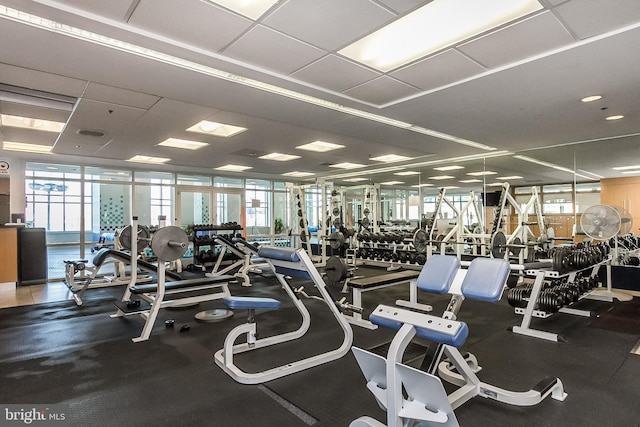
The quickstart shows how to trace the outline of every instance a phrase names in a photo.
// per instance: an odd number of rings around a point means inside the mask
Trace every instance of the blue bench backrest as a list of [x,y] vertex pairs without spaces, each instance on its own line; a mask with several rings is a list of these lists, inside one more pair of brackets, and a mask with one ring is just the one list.
[[288,276],[306,279],[311,279],[309,271],[310,268],[316,268],[311,265],[309,265],[301,259],[301,255],[299,254],[297,249],[269,246],[261,246],[258,250],[258,256],[271,262],[276,273]]
[[456,274],[460,267],[460,263],[457,257],[445,255],[432,255],[422,269],[417,280],[417,285],[418,289],[429,292],[441,294],[447,293]]
[[495,302],[500,299],[510,271],[510,267],[509,262],[503,259],[491,258],[476,258],[471,263],[461,286],[462,294],[467,298],[491,302]]

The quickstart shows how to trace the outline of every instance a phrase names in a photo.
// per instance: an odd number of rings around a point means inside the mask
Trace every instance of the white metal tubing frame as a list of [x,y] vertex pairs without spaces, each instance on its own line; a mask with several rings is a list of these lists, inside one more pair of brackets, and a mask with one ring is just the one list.
[[[353,332],[349,324],[339,311],[325,287],[325,282],[308,255],[303,249],[298,249],[294,252],[299,258],[300,262],[293,262],[264,258],[268,262],[275,273],[276,277],[302,316],[302,324],[294,331],[254,340],[255,336],[256,324],[247,323],[238,326],[228,333],[224,343],[224,347],[216,352],[214,356],[215,363],[219,366],[237,382],[245,384],[259,384],[320,365],[342,357],[349,351],[353,340]],[[336,349],[256,373],[247,373],[234,364],[233,355],[254,350],[298,339],[305,335],[310,325],[310,315],[307,309],[300,299],[295,295],[284,274],[277,272],[276,265],[288,269],[306,271],[339,324],[344,333],[343,343]],[[237,338],[244,334],[248,334],[247,342],[233,345]]]
[[[244,268],[249,261],[250,256],[216,236],[214,240],[218,245],[222,246],[217,258],[216,262],[211,271],[212,272],[205,273],[205,276],[212,277],[223,275],[241,266],[243,267],[240,273],[236,273],[235,276],[243,279],[243,286],[251,286],[250,280],[248,275],[242,273]],[[222,269],[219,269],[228,249],[233,254],[239,258],[229,265]]]
[[444,344],[444,353],[449,360],[440,362],[438,369],[439,376],[446,381],[460,387],[449,395],[449,400],[453,409],[457,408],[474,397],[479,396],[492,399],[501,402],[517,406],[530,406],[538,404],[549,395],[555,400],[564,401],[567,395],[564,391],[562,382],[557,378],[551,381],[549,385],[541,390],[532,389],[524,392],[516,392],[503,389],[481,381],[457,348]]
[[[469,200],[465,204],[459,211],[449,200],[444,197],[444,190],[443,188],[442,196],[445,203],[453,210],[456,215],[456,222],[454,227],[445,235],[440,244],[440,251],[443,256],[446,252],[446,246],[455,236],[456,248],[456,256],[460,259],[464,249],[464,245],[466,237],[477,238],[484,237],[484,232],[483,217],[478,208],[476,199],[473,191],[470,192]],[[474,210],[483,232],[479,235],[472,233],[464,224],[464,214],[472,208]],[[479,255],[485,255],[483,252]],[[487,245],[482,245],[480,246],[484,247]]]
[[[146,310],[131,312],[124,312],[119,307],[115,314],[110,315],[111,318],[123,317],[137,314],[146,321],[140,336],[131,339],[134,343],[148,340],[160,309],[175,306],[182,306],[190,304],[219,299],[230,296],[230,292],[228,288],[228,283],[205,284],[167,292],[165,288],[165,266],[164,261],[158,260],[157,283],[156,292],[143,294],[139,296],[151,305],[150,309]],[[164,299],[165,295],[178,294],[182,292],[190,292],[211,289],[219,289],[220,292],[165,301]],[[137,248],[137,236],[138,222],[137,217],[133,217],[131,228],[131,248]],[[122,302],[130,301],[131,295],[130,289],[136,282],[136,276],[132,275],[132,282],[127,288],[123,297]],[[132,271],[137,268],[137,257],[132,255]]]
[[[413,279],[404,278],[392,283],[388,283],[381,285],[364,288],[354,287],[350,287],[352,290],[352,306],[363,308],[362,299],[362,295],[364,292],[371,291],[387,287],[394,286],[409,282],[410,284],[410,303],[402,300],[397,300],[395,304],[402,306],[416,308],[420,309],[422,311],[428,312],[432,310],[432,306],[424,304],[417,304],[417,278],[411,278]],[[351,314],[342,314],[350,324],[362,327],[366,329],[374,330],[378,328],[378,326],[363,318],[361,312],[354,312]]]

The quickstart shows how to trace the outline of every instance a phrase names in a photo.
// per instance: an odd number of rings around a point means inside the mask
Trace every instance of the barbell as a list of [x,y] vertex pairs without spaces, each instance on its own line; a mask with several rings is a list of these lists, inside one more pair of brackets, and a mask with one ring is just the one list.
[[345,261],[340,258],[336,256],[332,256],[327,258],[326,265],[324,270],[327,278],[331,283],[338,283],[346,279],[353,271],[353,269],[349,269]]
[[[189,240],[186,232],[179,227],[173,226],[167,226],[160,228],[149,238],[150,232],[146,227],[139,227],[136,240],[136,247],[138,252],[149,246],[160,261],[173,261],[182,257],[187,250]],[[121,233],[121,244],[125,249],[130,250],[132,245],[131,226],[126,226]]]

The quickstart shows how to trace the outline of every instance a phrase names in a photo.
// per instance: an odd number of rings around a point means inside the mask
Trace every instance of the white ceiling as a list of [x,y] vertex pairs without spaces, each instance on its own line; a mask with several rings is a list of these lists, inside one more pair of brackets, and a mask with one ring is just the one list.
[[[229,163],[253,167],[241,176],[283,179],[282,172],[306,171],[340,184],[347,175],[364,176],[375,182],[402,180],[408,185],[429,182],[436,186],[459,185],[466,173],[489,168],[503,175],[523,175],[511,185],[573,181],[573,174],[512,158],[515,153],[583,172],[580,181],[593,174],[605,177],[622,176],[611,167],[640,163],[640,0],[540,0],[544,9],[521,20],[384,74],[337,54],[340,49],[428,2],[413,0],[281,0],[255,22],[204,0],[0,0],[0,11],[10,8],[197,64],[205,73],[136,55],[0,16],[0,83],[77,98],[72,113],[0,100],[0,113],[48,118],[67,122],[61,135],[0,127],[3,140],[53,145],[53,155],[21,155],[29,160],[131,167],[125,160],[137,154],[172,158],[168,164],[154,169],[213,174],[213,168]],[[246,127],[247,131],[228,139],[186,133],[185,129],[204,119]],[[398,177],[385,169],[403,164],[380,164],[369,158],[391,153],[412,157],[405,168],[420,171],[420,176]],[[156,146],[167,137],[195,139],[211,144],[195,152]],[[345,145],[345,149],[323,154],[302,152],[294,146],[320,139]],[[456,178],[446,181],[429,181],[429,177],[441,174],[432,168],[469,155],[476,159],[459,162],[465,169],[446,173]],[[237,82],[241,78],[266,83],[295,92],[296,99]],[[404,129],[362,117],[363,112],[415,125],[430,134]],[[275,152],[301,155],[300,159],[284,163],[257,159],[258,155]],[[364,169],[343,172],[327,166],[341,161],[366,164]],[[580,103],[581,97],[600,93],[604,99],[590,104]],[[491,151],[455,142],[456,137],[496,149]],[[300,100],[304,96],[329,102],[332,109]],[[79,135],[79,130],[104,131],[104,137]],[[210,70],[233,74],[232,80],[212,76]],[[611,114],[624,114],[624,120],[610,122],[603,119]],[[334,109],[335,105],[357,110],[355,114]],[[14,158],[18,153],[6,151],[0,155]]]

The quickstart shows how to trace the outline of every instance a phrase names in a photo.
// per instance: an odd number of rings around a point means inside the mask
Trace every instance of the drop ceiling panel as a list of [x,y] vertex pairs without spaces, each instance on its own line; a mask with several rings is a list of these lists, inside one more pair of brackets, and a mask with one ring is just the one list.
[[342,47],[370,32],[372,28],[377,28],[391,21],[396,15],[368,0],[351,0],[347,1],[339,0],[296,0],[287,2],[263,21],[265,25],[326,50],[332,51]]
[[[8,84],[68,96],[79,97],[82,93],[87,83],[86,81],[38,71],[32,69],[4,64],[0,62],[0,83]],[[11,43],[5,43],[2,47],[3,57],[12,50]]]
[[388,103],[407,96],[417,93],[418,89],[407,84],[386,76],[382,76],[378,78],[346,91],[344,93],[362,101],[378,105]]
[[343,91],[380,76],[380,74],[376,72],[344,59],[335,55],[329,55],[322,58],[310,65],[294,73],[292,76],[297,79],[322,87],[339,92]]
[[70,112],[54,109],[33,106],[22,104],[12,103],[4,101],[0,101],[0,113],[10,115],[55,121],[65,123],[70,116]]
[[133,25],[163,36],[168,37],[216,52],[225,46],[251,26],[254,22],[215,6],[208,2],[197,0],[182,0],[178,2],[171,0],[141,0],[128,22]]
[[116,87],[104,85],[97,83],[90,83],[83,95],[83,99],[89,99],[112,104],[115,104],[144,109],[150,109],[160,98],[155,96],[123,89]]
[[483,72],[486,70],[467,58],[455,50],[448,50],[439,54],[389,74],[395,78],[424,90],[436,88]]
[[584,39],[635,23],[640,20],[640,1],[636,0],[618,0],[614,1],[608,0],[574,0],[556,7],[553,11],[580,39]]
[[430,1],[418,0],[379,0],[379,3],[383,4],[398,13],[403,14],[429,2]]
[[[569,33],[550,12],[545,12],[536,16],[499,30],[458,47],[457,49],[479,63],[488,68],[494,68],[512,62],[518,61],[575,42],[573,38]],[[544,37],[539,36],[544,33]]]
[[224,50],[224,55],[252,64],[259,67],[283,73],[288,74],[302,67],[326,54],[325,51],[263,26],[256,26],[249,31]]
[[75,8],[112,19],[118,21],[123,21],[127,15],[130,8],[137,3],[135,0],[111,0],[107,1],[101,0],[58,0],[59,3]]
[[53,145],[57,138],[58,134],[51,132],[46,132],[29,129],[18,128],[2,126],[0,129],[2,135],[0,135],[0,141],[8,141],[44,145],[53,146]]

